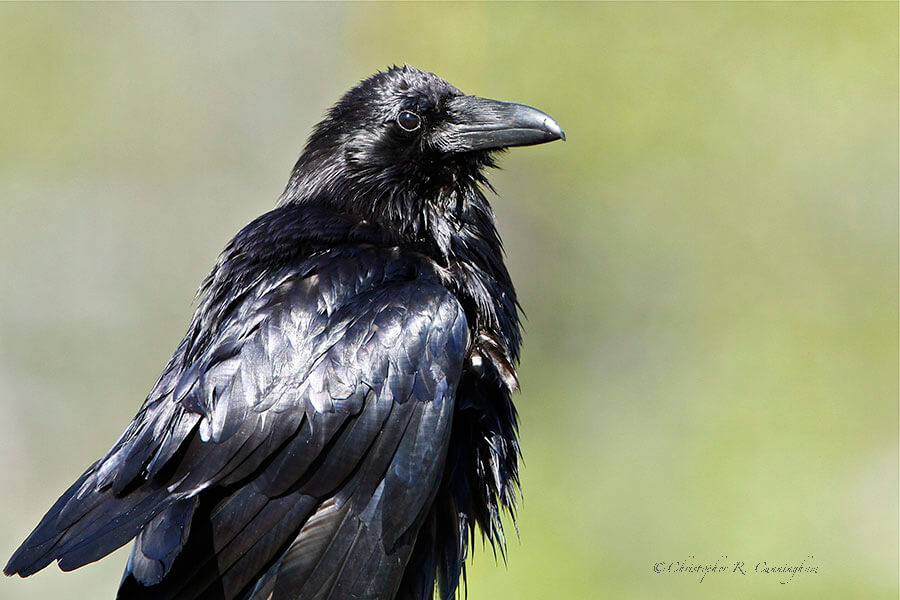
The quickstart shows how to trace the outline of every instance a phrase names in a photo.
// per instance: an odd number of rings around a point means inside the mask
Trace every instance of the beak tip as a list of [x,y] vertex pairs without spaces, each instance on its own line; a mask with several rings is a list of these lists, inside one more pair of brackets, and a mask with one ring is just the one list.
[[566,142],[566,135],[562,127],[553,119],[548,116],[545,120],[544,125],[547,131],[553,135],[558,139]]

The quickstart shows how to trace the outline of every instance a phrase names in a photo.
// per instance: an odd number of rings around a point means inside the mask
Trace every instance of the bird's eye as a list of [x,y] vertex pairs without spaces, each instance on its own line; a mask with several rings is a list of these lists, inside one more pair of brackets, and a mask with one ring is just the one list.
[[409,111],[401,111],[397,118],[397,122],[400,127],[406,131],[410,132],[415,131],[421,126],[421,121],[418,115]]

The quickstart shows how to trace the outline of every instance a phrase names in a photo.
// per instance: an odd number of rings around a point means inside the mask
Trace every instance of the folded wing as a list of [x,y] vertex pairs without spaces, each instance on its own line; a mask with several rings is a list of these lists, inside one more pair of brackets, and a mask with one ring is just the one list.
[[235,301],[234,315],[190,362],[188,342],[183,343],[135,420],[106,457],[92,466],[56,503],[6,566],[5,573],[29,575],[57,559],[61,568],[71,570],[101,557],[137,537],[119,598],[329,598],[374,597],[397,587],[422,518],[436,491],[446,454],[455,394],[469,337],[465,317],[457,300],[435,281],[422,278],[395,280],[366,264],[378,264],[377,257],[356,257],[273,278],[266,287]]

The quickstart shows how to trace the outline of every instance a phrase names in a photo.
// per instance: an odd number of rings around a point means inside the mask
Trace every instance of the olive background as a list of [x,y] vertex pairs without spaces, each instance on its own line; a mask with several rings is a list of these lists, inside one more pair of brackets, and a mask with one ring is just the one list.
[[[4,561],[74,478],[112,445],[137,409],[187,327],[197,286],[228,239],[254,217],[272,207],[313,124],[355,82],[396,62],[434,71],[467,93],[530,104],[553,115],[567,131],[568,141],[509,151],[490,178],[499,193],[492,201],[527,318],[519,397],[524,463],[518,538],[509,524],[508,567],[477,543],[469,570],[468,599],[898,598],[898,3],[833,3],[323,4],[4,4],[0,6],[0,552]],[[126,550],[67,575],[52,567],[31,578],[0,580],[2,599],[113,598],[127,554]],[[755,571],[761,560],[770,566],[807,564],[818,570],[787,577]],[[718,561],[728,572],[707,575],[661,570]]]

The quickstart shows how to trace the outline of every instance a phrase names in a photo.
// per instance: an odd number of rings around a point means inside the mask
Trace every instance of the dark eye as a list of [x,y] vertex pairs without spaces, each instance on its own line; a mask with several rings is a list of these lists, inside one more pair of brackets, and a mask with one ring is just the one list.
[[420,117],[415,113],[408,111],[401,111],[397,118],[397,122],[402,129],[411,132],[416,130],[420,127],[421,123]]

